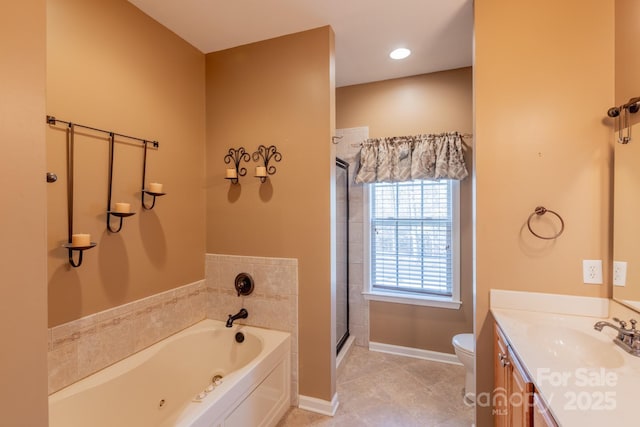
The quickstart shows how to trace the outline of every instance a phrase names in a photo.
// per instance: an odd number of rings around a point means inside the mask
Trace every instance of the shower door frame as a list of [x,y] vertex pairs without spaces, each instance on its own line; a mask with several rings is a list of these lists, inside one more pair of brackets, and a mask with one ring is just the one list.
[[336,348],[336,354],[338,354],[350,336],[350,331],[349,324],[350,320],[349,313],[349,254],[349,246],[349,206],[350,202],[349,197],[349,163],[340,158],[336,157],[336,167],[343,169],[346,175],[345,196],[346,194],[346,217],[345,221],[346,227],[346,252],[345,250],[346,257],[345,261],[346,283],[346,333],[337,341]]

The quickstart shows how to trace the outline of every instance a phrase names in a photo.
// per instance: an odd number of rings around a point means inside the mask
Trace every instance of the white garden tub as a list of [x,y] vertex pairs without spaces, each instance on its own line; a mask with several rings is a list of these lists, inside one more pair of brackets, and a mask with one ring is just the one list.
[[[189,328],[49,396],[49,409],[50,427],[146,427],[191,426],[195,427],[274,426],[290,406],[290,333],[237,325],[227,329],[222,321],[204,320]],[[222,376],[221,382],[210,391],[213,377]],[[245,339],[242,343],[236,342],[235,334],[242,331]]]

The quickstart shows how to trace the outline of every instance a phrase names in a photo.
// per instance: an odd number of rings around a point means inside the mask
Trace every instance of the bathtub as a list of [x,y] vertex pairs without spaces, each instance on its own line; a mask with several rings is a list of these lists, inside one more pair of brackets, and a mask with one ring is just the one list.
[[[191,426],[195,427],[274,426],[290,407],[290,333],[237,325],[227,329],[222,322],[207,319],[49,396],[49,427],[128,427],[146,427]],[[237,332],[243,333],[244,342],[236,342]]]

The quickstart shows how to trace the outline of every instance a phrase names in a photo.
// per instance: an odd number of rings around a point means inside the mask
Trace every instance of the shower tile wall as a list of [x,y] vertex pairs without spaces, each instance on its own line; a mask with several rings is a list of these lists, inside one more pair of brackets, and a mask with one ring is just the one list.
[[336,129],[336,135],[343,137],[336,147],[336,156],[349,163],[349,248],[349,323],[350,335],[354,337],[356,345],[368,347],[369,343],[369,304],[362,294],[364,287],[364,222],[364,213],[363,198],[365,189],[363,185],[354,183],[354,175],[357,165],[357,159],[360,148],[357,144],[367,139],[369,134],[368,126],[354,128]]
[[[292,405],[297,406],[298,401],[298,259],[255,257],[207,254],[205,278],[208,298],[207,317],[216,320],[226,321],[229,314],[235,314],[242,308],[246,308],[249,314],[248,318],[237,321],[247,325],[279,330],[291,333],[292,346],[291,351],[291,387]],[[235,277],[240,273],[249,273],[254,280],[255,288],[251,295],[238,297],[234,287]]]

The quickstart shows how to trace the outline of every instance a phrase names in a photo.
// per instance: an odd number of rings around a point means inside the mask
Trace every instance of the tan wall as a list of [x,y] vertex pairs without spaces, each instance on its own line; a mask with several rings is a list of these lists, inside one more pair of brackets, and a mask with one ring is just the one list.
[[0,70],[0,115],[2,122],[0,129],[0,180],[3,184],[0,218],[2,247],[0,251],[0,269],[2,276],[0,283],[0,335],[3,339],[0,354],[0,399],[2,411],[2,426],[46,426],[48,417],[47,396],[46,260],[45,255],[46,248],[45,129],[44,123],[45,107],[45,19],[46,5],[43,0],[4,3],[0,21],[0,55],[2,59]]
[[[476,291],[477,378],[479,393],[492,389],[492,358],[491,319],[488,315],[489,289],[495,288],[604,297],[610,294],[608,285],[583,285],[581,274],[581,259],[603,259],[605,279],[609,277],[611,224],[611,131],[607,126],[606,111],[613,104],[614,4],[612,0],[519,2],[505,0],[475,1],[475,62],[474,67],[476,166]],[[566,223],[564,234],[554,241],[544,242],[531,236],[525,226],[527,218],[538,204],[561,213]],[[490,408],[478,408],[477,425],[490,425]]]
[[426,132],[434,133],[448,131],[472,132],[472,68],[461,68],[453,70],[337,88],[336,115],[336,127],[341,128],[368,126],[370,138],[404,135],[410,135]]
[[[637,219],[637,213],[640,208],[640,201],[637,196],[640,180],[640,145],[638,136],[640,131],[640,114],[631,114],[632,126],[632,141],[628,144],[615,144],[614,207],[614,260],[627,262],[626,287],[613,286],[613,297],[619,300],[640,302],[640,254],[638,250],[637,237],[640,233],[640,224]],[[622,105],[631,98],[640,96],[640,81],[637,76],[640,65],[640,46],[638,39],[640,32],[638,25],[640,18],[640,2],[632,0],[615,0],[615,105]]]
[[[332,285],[331,266],[331,192],[333,164],[330,139],[332,134],[333,50],[333,33],[329,26],[214,53],[207,54],[207,252],[222,254],[297,258],[299,263],[300,394],[330,401],[335,390],[332,368],[331,313],[335,289]],[[251,153],[260,145],[276,145],[283,161],[274,164],[278,171],[263,184],[253,177],[255,163],[243,164],[249,171],[236,186],[223,179],[226,166],[223,160],[229,149],[243,147]]]
[[[455,70],[352,86],[337,88],[337,128],[369,126],[370,137],[381,137],[425,133],[436,133],[447,131],[472,132],[472,71],[470,67]],[[473,331],[472,246],[472,182],[470,178],[461,183],[461,299],[463,303],[460,310],[443,309],[372,301],[370,305],[370,341],[450,353],[454,352],[451,343],[453,334]],[[466,153],[468,167],[471,173],[472,155],[470,148]]]
[[[626,103],[630,98],[640,96],[640,82],[637,71],[640,67],[640,44],[638,44],[637,39],[640,35],[640,28],[637,24],[640,18],[640,3],[633,0],[615,0],[615,105],[620,105]],[[631,116],[635,119],[638,119],[638,114]]]
[[158,199],[154,210],[144,212],[139,204],[142,175],[142,147],[123,140],[116,143],[112,202],[130,202],[136,215],[126,219],[121,233],[111,234],[106,231],[108,144],[104,136],[89,132],[76,137],[75,216],[74,232],[90,233],[99,246],[85,253],[83,265],[75,270],[69,267],[65,250],[60,247],[67,239],[65,132],[51,128],[47,132],[47,167],[58,174],[58,182],[47,187],[48,234],[49,322],[51,326],[198,280],[204,277],[204,114],[204,55],[126,1],[48,0],[47,8],[47,113],[61,119],[127,134],[160,141],[160,150],[148,150],[147,181],[162,182],[168,195]]

